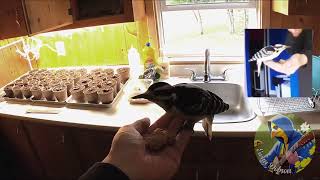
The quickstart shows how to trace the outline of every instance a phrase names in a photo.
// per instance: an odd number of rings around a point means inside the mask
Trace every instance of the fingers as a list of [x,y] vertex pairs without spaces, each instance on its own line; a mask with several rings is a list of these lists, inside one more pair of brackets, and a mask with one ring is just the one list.
[[131,125],[141,134],[145,133],[148,129],[150,125],[150,119],[148,118],[144,118],[140,120],[138,120]]
[[171,135],[172,134],[176,135],[179,129],[182,127],[185,120],[181,118],[177,117],[174,117],[171,121],[168,127],[168,131]]
[[[185,119],[182,118],[171,113],[166,113],[161,117],[153,124],[149,127],[148,131],[151,132],[157,128],[167,129],[170,135],[176,135],[183,125],[185,120]],[[193,130],[191,129],[184,129],[177,135],[175,144],[172,148],[176,151],[181,155],[189,141],[190,138],[193,132]]]
[[176,141],[174,145],[166,147],[163,151],[160,152],[160,156],[166,157],[167,158],[176,164],[176,165],[178,169],[184,150],[189,142],[192,132],[191,130],[182,130],[178,135]]
[[193,131],[191,130],[187,130],[185,129],[183,130],[177,135],[176,142],[174,145],[174,149],[175,147],[176,149],[181,156],[185,148],[189,142],[191,137],[193,133]]
[[165,113],[164,115],[160,117],[157,121],[150,126],[149,131],[150,132],[151,132],[157,128],[167,129],[165,128],[167,128],[174,117],[175,116],[171,113]]

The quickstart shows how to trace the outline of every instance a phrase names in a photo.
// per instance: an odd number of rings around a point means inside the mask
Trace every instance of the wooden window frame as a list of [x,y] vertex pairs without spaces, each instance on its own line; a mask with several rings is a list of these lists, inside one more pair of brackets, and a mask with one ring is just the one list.
[[249,2],[242,2],[234,3],[236,2],[222,3],[209,3],[195,4],[191,4],[173,5],[166,5],[166,1],[164,0],[163,1],[159,1],[161,7],[161,11],[175,11],[188,10],[192,10],[215,9],[228,9],[247,8],[255,8],[256,6],[256,1],[254,0],[249,0]]
[[[161,31],[162,25],[162,21],[159,21],[161,14],[161,8],[160,6],[163,1],[151,0],[146,2],[146,14],[148,23],[149,33],[152,42],[154,46],[157,51],[156,53],[157,57],[164,57],[161,47],[163,47],[164,42],[163,41],[163,31]],[[271,0],[259,0],[256,4],[257,12],[258,24],[258,28],[270,28],[270,20]],[[191,60],[193,58],[200,58],[198,57],[189,57],[191,56],[186,57],[180,56],[182,57],[174,57],[178,60],[172,60],[171,59],[170,64],[176,65],[187,64],[201,64],[204,62],[197,60]],[[242,64],[245,62],[241,61],[218,60],[220,61],[211,61],[211,63],[218,64]],[[243,8],[243,5],[229,4],[230,8],[232,7]],[[191,59],[189,60],[179,60],[180,59],[187,59],[185,58]],[[220,6],[225,5],[223,2]],[[168,11],[173,10],[169,8]],[[185,6],[184,8],[190,8]],[[181,6],[179,9],[182,10]],[[201,7],[205,8],[204,6]],[[209,8],[212,9],[213,7]]]

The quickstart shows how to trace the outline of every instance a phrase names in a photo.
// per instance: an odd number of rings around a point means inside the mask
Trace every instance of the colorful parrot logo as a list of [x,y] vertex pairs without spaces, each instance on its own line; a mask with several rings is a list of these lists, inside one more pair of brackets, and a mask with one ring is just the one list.
[[[268,128],[271,139],[276,139],[276,142],[268,152],[267,154],[263,155],[262,149],[258,147],[265,143],[267,143],[259,140],[255,140],[255,148],[260,162],[266,170],[278,174],[295,174],[299,172],[305,168],[311,161],[313,155],[315,151],[315,143],[314,136],[309,127],[304,123],[299,127],[301,128],[296,129],[292,121],[286,116],[282,115],[278,115],[268,120]],[[308,133],[313,135],[311,137],[307,137]]]

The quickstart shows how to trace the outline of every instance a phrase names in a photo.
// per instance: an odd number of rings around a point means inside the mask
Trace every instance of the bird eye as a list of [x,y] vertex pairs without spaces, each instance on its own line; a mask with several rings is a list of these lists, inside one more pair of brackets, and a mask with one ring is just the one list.
[[274,127],[273,125],[273,129],[277,130],[278,128],[279,127],[275,125]]

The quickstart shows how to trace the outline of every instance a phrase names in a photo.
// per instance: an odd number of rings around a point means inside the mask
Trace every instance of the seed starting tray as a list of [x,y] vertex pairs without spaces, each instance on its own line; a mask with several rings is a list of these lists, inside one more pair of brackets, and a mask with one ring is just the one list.
[[[89,107],[106,108],[110,108],[118,101],[120,97],[123,93],[123,90],[126,86],[128,82],[128,81],[124,84],[121,83],[120,88],[121,86],[120,90],[114,98],[112,102],[107,104],[99,103],[94,103],[82,102],[78,102],[73,99],[72,95],[68,96],[69,97],[65,100],[67,101],[60,102],[56,100],[54,101],[49,101],[44,98],[37,100],[34,99],[34,95],[29,98],[24,98],[26,97],[20,98],[15,98],[7,97],[4,92],[4,95],[1,95],[0,100],[2,97],[5,101],[15,103],[22,103],[34,105],[45,105],[43,106],[50,105],[61,105],[66,106],[85,107]],[[22,77],[28,74],[30,72],[28,72],[9,83],[7,85],[11,84]],[[47,69],[50,70],[56,70],[54,69]],[[105,68],[109,68],[111,67],[107,67]],[[78,68],[74,68],[72,69],[76,69]],[[5,84],[4,88],[6,86]]]
[[119,99],[121,95],[123,92],[123,90],[127,84],[128,80],[125,84],[121,84],[121,88],[119,92],[118,92],[116,96],[111,103],[107,104],[102,104],[101,102],[98,104],[91,103],[85,102],[84,103],[78,102],[72,97],[72,95],[68,97],[68,99],[66,101],[66,105],[69,106],[87,107],[100,107],[109,108],[113,106]]

